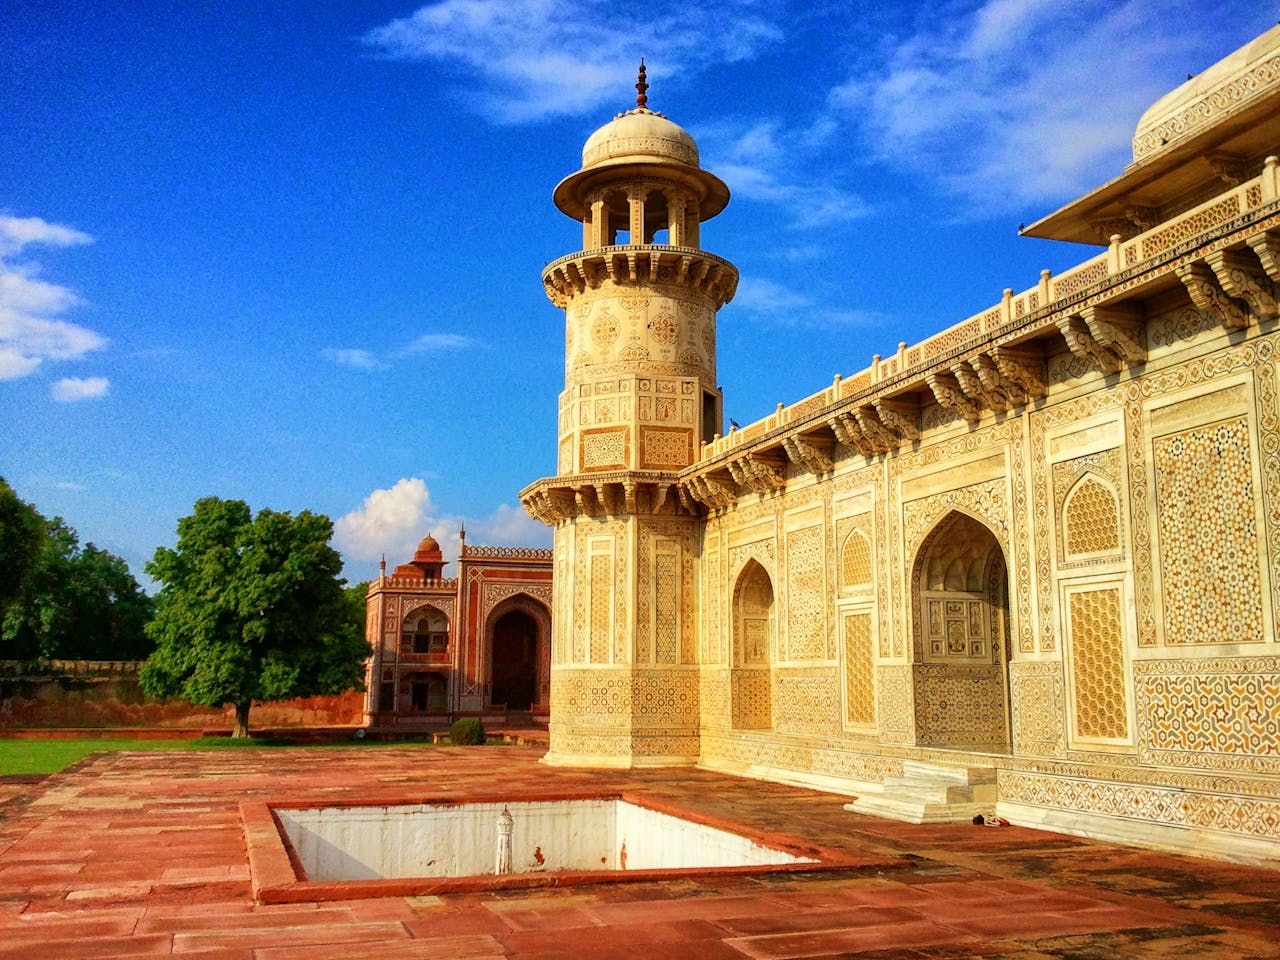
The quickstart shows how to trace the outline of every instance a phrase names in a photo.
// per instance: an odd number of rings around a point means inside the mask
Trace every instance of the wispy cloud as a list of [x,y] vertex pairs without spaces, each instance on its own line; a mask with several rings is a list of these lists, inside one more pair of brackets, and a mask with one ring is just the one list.
[[357,348],[327,348],[321,351],[323,356],[340,365],[367,370],[376,368],[378,364],[376,357],[369,350]]
[[848,171],[838,164],[813,164],[833,132],[829,120],[824,117],[812,123],[794,120],[757,120],[745,129],[725,122],[700,129],[706,166],[724,179],[736,199],[774,204],[781,210],[784,221],[796,229],[828,228],[867,217],[872,207],[856,190],[840,184],[837,178]]
[[501,504],[488,517],[474,518],[438,512],[425,481],[417,477],[400,479],[391,487],[374,491],[366,497],[360,507],[341,517],[334,524],[334,545],[350,560],[376,562],[384,553],[391,567],[410,560],[419,540],[429,534],[439,541],[447,558],[457,559],[458,532],[465,524],[469,542],[491,545],[550,546],[550,529],[528,517],[519,507]]
[[61,378],[51,385],[51,398],[60,403],[70,403],[82,400],[102,397],[108,394],[110,383],[107,377],[73,378]]
[[39,279],[39,264],[24,258],[27,248],[39,246],[61,248],[91,243],[91,236],[69,227],[49,223],[37,217],[23,218],[0,215],[0,380],[16,379],[30,375],[46,360],[74,359],[105,345],[105,339],[90,329],[60,318],[66,311],[82,302],[72,289]]
[[405,347],[405,353],[434,353],[462,349],[474,345],[474,341],[470,337],[452,333],[432,333],[419,336]]
[[886,44],[881,52],[860,63],[853,75],[829,95],[832,119],[854,130],[868,155],[917,173],[967,201],[972,213],[1002,212],[1068,197],[1115,174],[1128,160],[1126,146],[1141,112],[1181,78],[1171,75],[1170,64],[1188,61],[1205,39],[1186,24],[1205,20],[1193,0],[1085,0],[1067,5],[1053,0],[989,0],[966,15],[922,19],[923,26]]
[[498,122],[519,123],[550,116],[579,114],[611,100],[623,104],[640,54],[663,51],[649,66],[652,79],[669,75],[679,65],[704,67],[752,58],[760,49],[781,40],[783,33],[766,8],[750,0],[657,0],[643,5],[585,0],[442,0],[371,30],[362,38],[371,49],[394,59],[439,61],[455,68],[455,83],[477,108]]
[[856,309],[832,307],[816,300],[810,295],[768,280],[744,278],[740,283],[733,301],[733,307],[746,311],[751,317],[778,326],[821,328],[866,327],[885,326],[891,324],[892,318],[884,314]]

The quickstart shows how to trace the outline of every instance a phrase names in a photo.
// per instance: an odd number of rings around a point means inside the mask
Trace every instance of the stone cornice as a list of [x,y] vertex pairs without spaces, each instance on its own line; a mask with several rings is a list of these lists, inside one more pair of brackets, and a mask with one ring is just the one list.
[[565,308],[575,296],[588,289],[597,289],[607,282],[622,286],[646,284],[667,284],[695,290],[710,298],[714,309],[718,309],[734,297],[738,281],[738,271],[730,261],[696,248],[643,244],[605,247],[577,252],[557,259],[544,268],[542,279],[549,299],[558,307]]

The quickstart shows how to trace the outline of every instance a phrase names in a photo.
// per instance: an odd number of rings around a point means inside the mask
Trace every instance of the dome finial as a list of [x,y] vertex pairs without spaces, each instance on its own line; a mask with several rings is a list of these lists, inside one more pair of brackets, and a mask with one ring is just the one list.
[[647,109],[647,96],[648,84],[646,78],[646,68],[643,56],[640,61],[638,73],[638,81],[636,85],[637,93],[637,109]]

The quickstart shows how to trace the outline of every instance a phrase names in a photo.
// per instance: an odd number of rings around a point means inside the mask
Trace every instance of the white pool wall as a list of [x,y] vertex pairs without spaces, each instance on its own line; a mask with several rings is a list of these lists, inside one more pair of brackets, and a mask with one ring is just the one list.
[[[525,802],[281,809],[275,810],[310,880],[323,881],[486,875],[494,872],[498,818],[505,805],[512,817],[512,870],[516,873],[572,870],[669,869],[813,862],[763,845],[749,838],[614,799]],[[621,855],[625,845],[625,867]]]

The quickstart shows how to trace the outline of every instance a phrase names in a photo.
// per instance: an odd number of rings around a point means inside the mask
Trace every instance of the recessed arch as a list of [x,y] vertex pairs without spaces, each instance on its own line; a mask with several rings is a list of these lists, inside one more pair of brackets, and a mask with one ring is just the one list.
[[851,590],[870,588],[873,581],[872,551],[869,537],[861,529],[854,529],[847,535],[841,550],[841,581],[842,589]]
[[755,729],[772,727],[771,668],[771,653],[775,624],[775,601],[772,580],[763,566],[753,558],[746,562],[736,578],[732,596],[731,703],[732,720],[734,728]]
[[522,592],[506,598],[491,609],[486,616],[484,628],[484,652],[486,701],[491,706],[503,706],[512,711],[546,712],[549,704],[551,620],[548,608],[537,598]]
[[1078,557],[1113,554],[1121,550],[1119,498],[1110,480],[1091,470],[1087,470],[1078,477],[1063,500],[1061,523],[1063,531],[1062,541],[1064,553],[1067,557]]
[[438,607],[429,603],[424,603],[408,611],[401,619],[401,654],[418,655],[447,655],[449,649],[450,633],[450,621],[448,615]]
[[917,743],[922,745],[1007,752],[1010,741],[1009,702],[1007,675],[1010,637],[1008,571],[1004,548],[995,532],[980,519],[957,509],[946,513],[921,542],[913,562],[911,598]]

